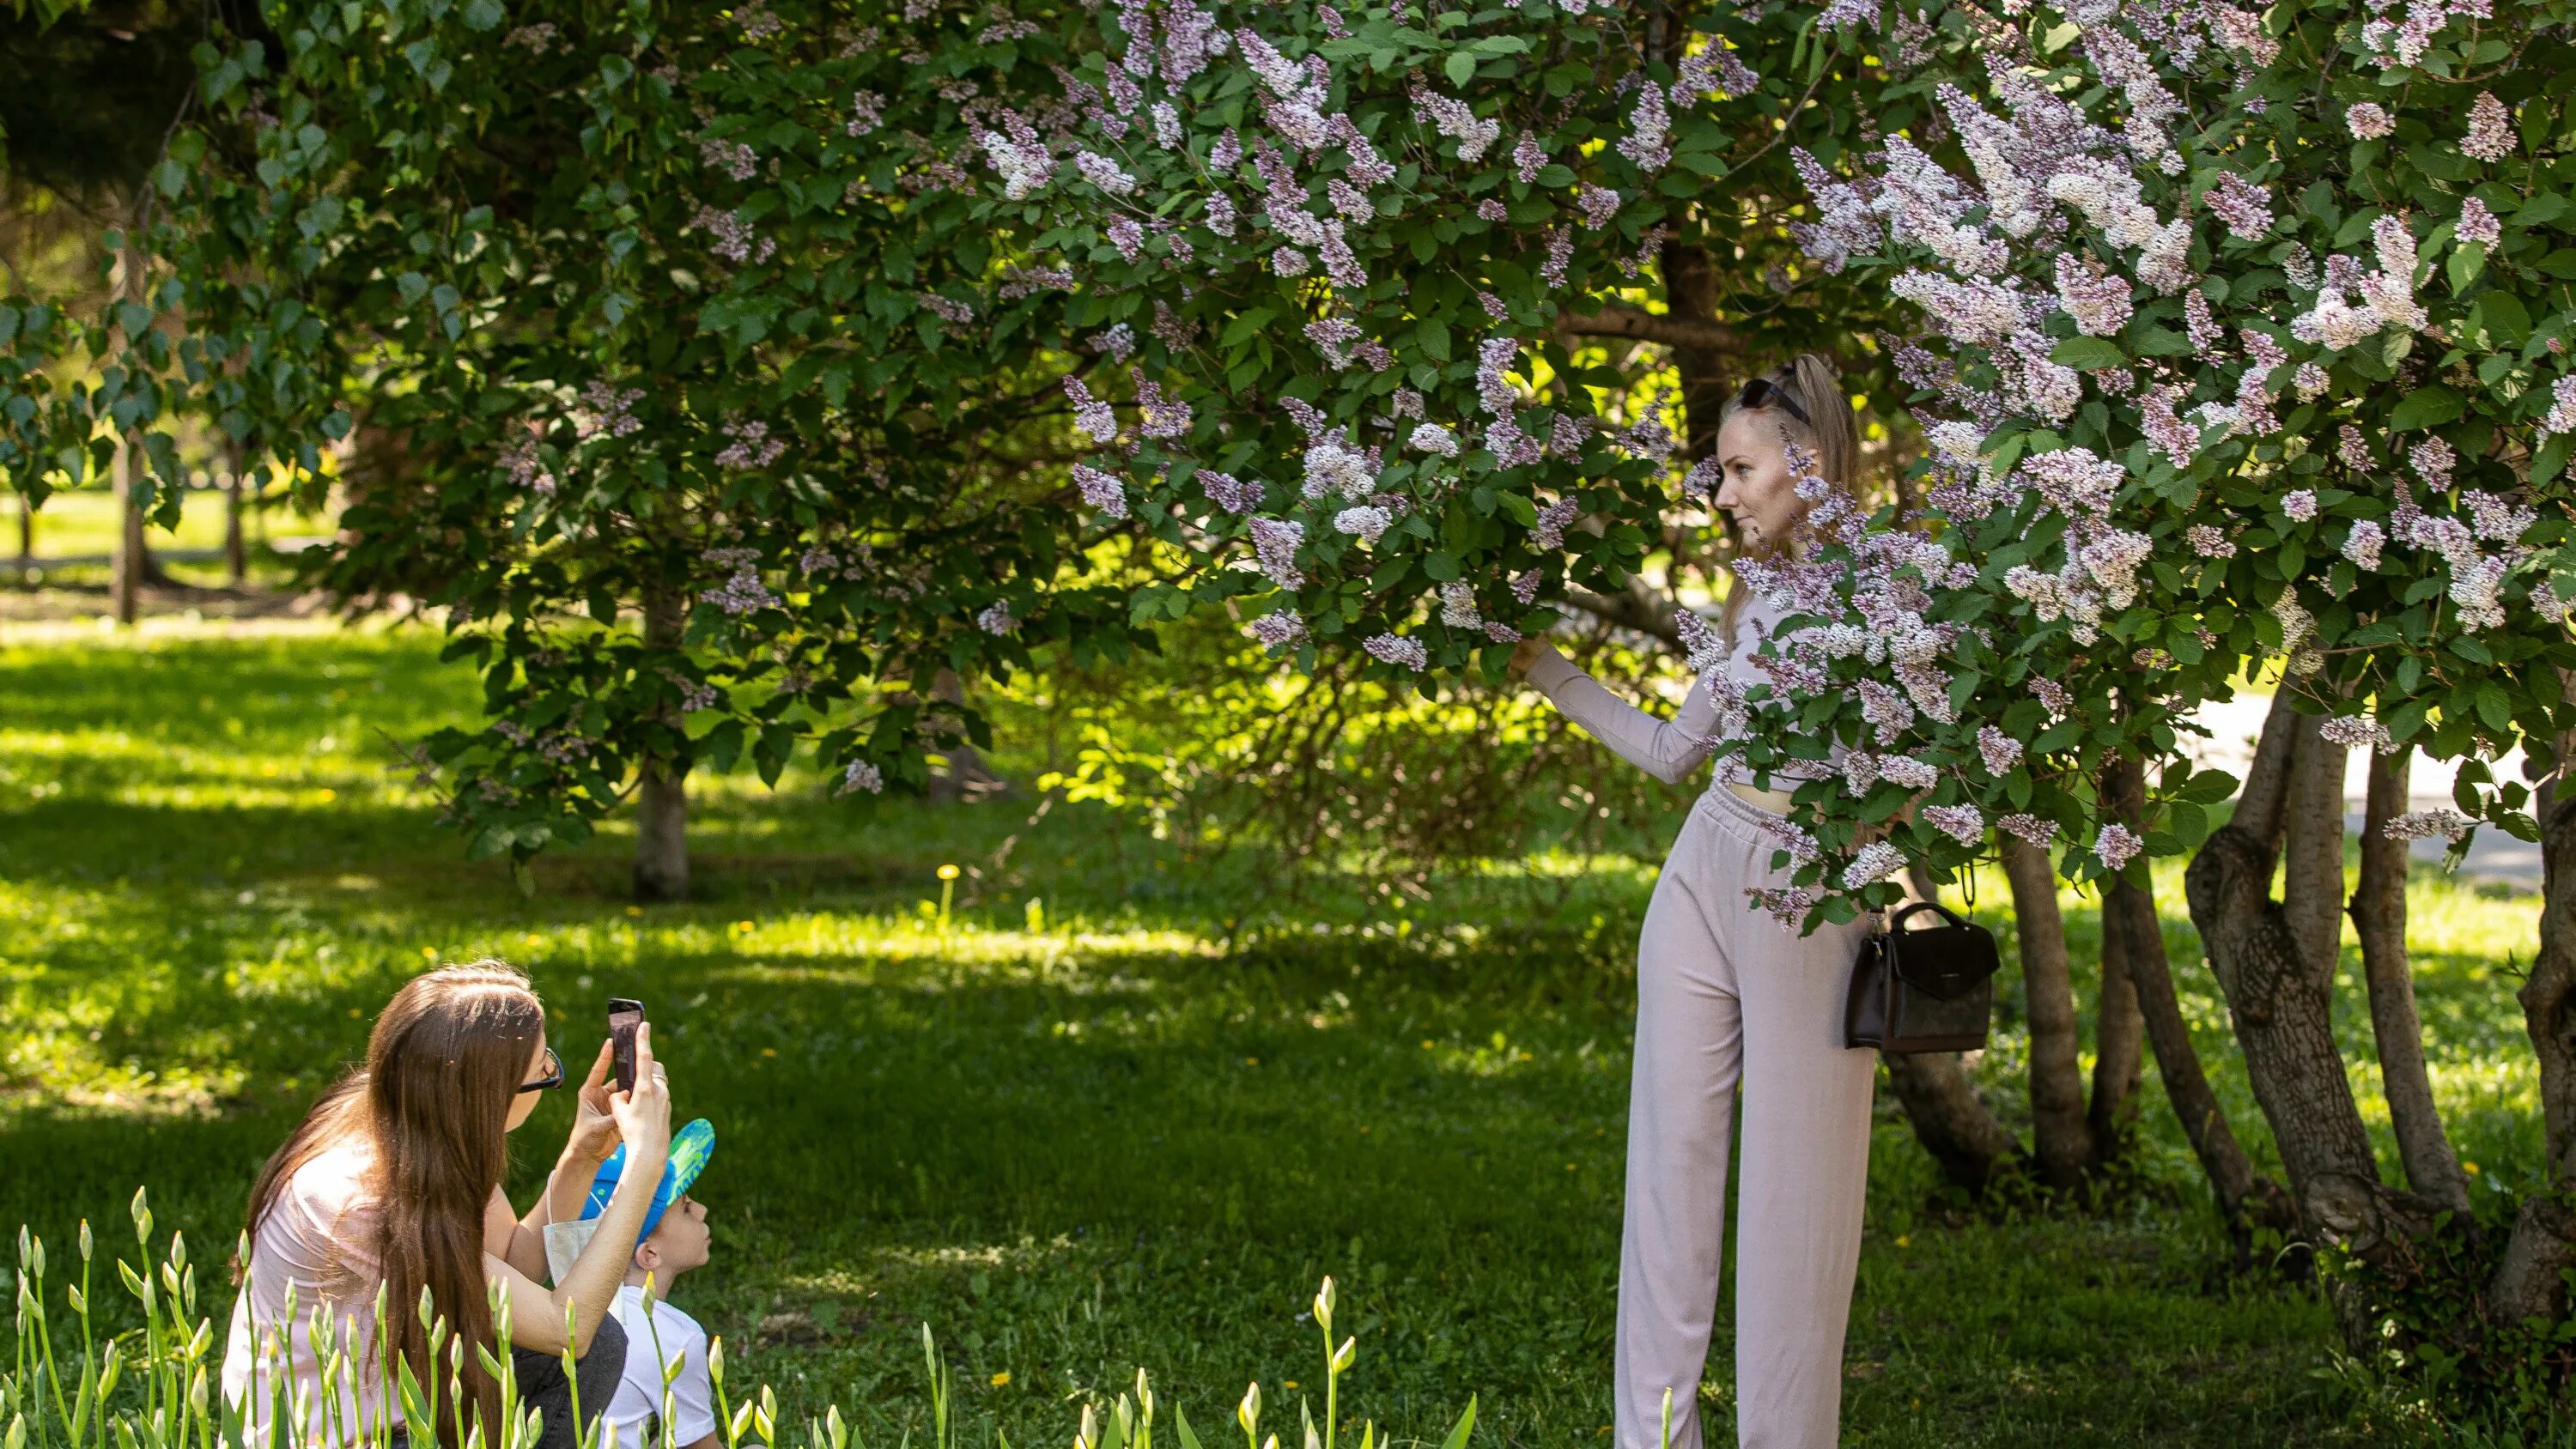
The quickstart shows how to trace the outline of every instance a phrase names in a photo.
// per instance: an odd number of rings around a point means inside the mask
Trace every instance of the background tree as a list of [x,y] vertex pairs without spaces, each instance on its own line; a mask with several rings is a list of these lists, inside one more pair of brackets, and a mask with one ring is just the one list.
[[657,11],[618,5],[423,4],[274,16],[277,47],[243,39],[202,51],[203,87],[223,120],[180,136],[163,179],[184,213],[172,238],[206,349],[205,402],[233,438],[290,457],[300,488],[320,488],[319,448],[353,436],[369,442],[318,579],[355,604],[435,609],[485,671],[491,727],[429,740],[421,753],[478,853],[523,859],[638,796],[637,894],[656,899],[686,892],[684,778],[747,756],[770,782],[805,748],[845,792],[924,782],[928,753],[983,735],[974,710],[933,694],[935,677],[1020,668],[1040,641],[1123,656],[1131,639],[1116,598],[1078,584],[1084,560],[1063,542],[1062,404],[1045,359],[1061,339],[1062,277],[1035,267],[948,159],[988,100],[1046,74],[1053,32],[1034,20],[941,14],[894,22],[866,6]]

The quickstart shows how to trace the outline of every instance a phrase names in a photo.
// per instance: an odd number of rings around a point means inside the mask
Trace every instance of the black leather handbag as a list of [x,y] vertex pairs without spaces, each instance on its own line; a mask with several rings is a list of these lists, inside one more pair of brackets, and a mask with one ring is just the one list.
[[[1993,977],[2001,964],[1994,934],[1935,902],[1916,902],[1903,908],[1864,942],[1855,964],[1846,1000],[1846,1047],[1874,1047],[1886,1054],[1976,1050],[1985,1047],[1992,1009]],[[1921,912],[1936,912],[1945,923],[1922,929],[1906,929],[1906,921]]]

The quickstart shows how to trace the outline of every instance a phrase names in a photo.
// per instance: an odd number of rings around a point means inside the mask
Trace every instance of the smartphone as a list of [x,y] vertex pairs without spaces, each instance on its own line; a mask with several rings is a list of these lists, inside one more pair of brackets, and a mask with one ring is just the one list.
[[645,1019],[643,1003],[639,1000],[613,997],[608,1000],[608,1028],[613,1047],[614,1074],[617,1091],[632,1092],[636,1078],[636,1032]]

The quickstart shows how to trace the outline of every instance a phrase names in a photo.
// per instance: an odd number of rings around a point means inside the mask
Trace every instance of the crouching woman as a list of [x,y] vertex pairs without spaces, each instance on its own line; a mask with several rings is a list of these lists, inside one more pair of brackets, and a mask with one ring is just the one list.
[[[543,1413],[538,1449],[572,1449],[576,1390],[585,1421],[609,1406],[627,1347],[612,1311],[670,1147],[668,1080],[639,1029],[633,1092],[609,1091],[607,1046],[583,1085],[574,1128],[543,1197],[522,1219],[502,1195],[508,1137],[565,1076],[545,1037],[545,1011],[524,976],[494,961],[432,970],[401,988],[374,1024],[365,1063],[328,1090],[263,1169],[252,1193],[223,1374],[224,1397],[243,1417],[247,1445],[323,1449],[405,1440],[400,1367],[438,1401],[438,1439],[460,1449],[479,1421],[485,1447],[504,1444],[500,1389],[475,1348],[495,1343],[494,1302],[506,1295],[519,1401]],[[552,1289],[540,1285],[546,1269],[541,1233],[547,1222],[576,1219],[596,1168],[623,1140],[630,1165],[587,1247]],[[434,1345],[419,1311],[425,1294],[446,1332]],[[560,1366],[567,1346],[577,1361],[577,1386]]]

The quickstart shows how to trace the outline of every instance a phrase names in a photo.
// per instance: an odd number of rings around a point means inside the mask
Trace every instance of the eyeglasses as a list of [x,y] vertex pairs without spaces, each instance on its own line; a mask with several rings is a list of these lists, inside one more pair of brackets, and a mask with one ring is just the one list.
[[537,1080],[525,1083],[517,1088],[517,1094],[549,1090],[560,1087],[565,1081],[564,1067],[555,1051],[549,1046],[543,1053],[547,1071],[545,1075]]
[[1766,377],[1757,377],[1745,383],[1736,400],[1739,407],[1758,410],[1766,408],[1775,402],[1802,425],[1812,427],[1812,420],[1793,396]]

